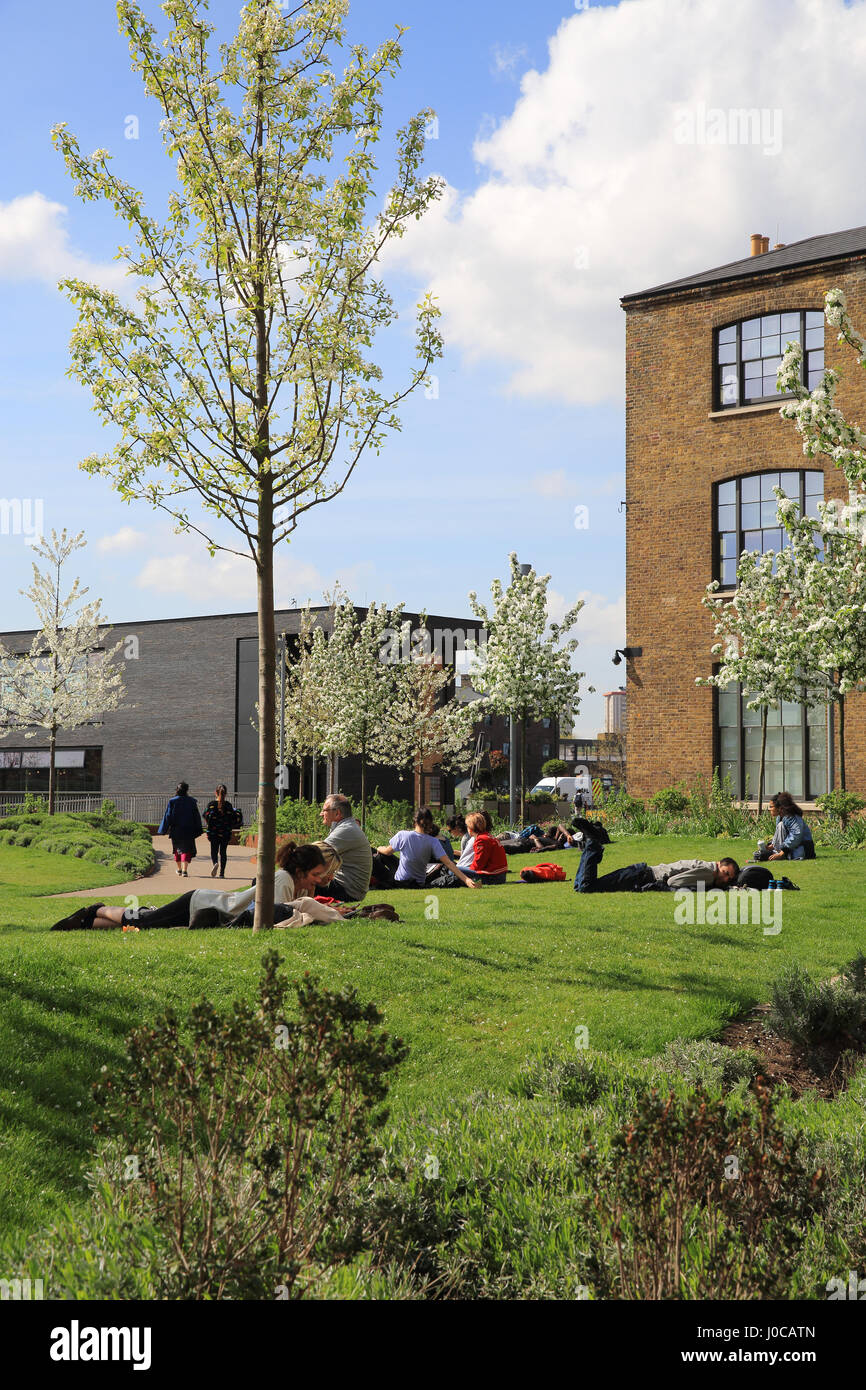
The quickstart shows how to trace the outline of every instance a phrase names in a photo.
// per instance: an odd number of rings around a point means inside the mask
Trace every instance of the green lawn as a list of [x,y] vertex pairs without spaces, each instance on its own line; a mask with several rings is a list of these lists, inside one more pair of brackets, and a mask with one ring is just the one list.
[[[264,946],[276,943],[292,974],[315,970],[333,988],[349,982],[384,1010],[388,1027],[408,1040],[411,1051],[394,1084],[393,1107],[398,1116],[481,1089],[504,1090],[527,1055],[550,1043],[568,1043],[577,1025],[587,1025],[591,1047],[651,1056],[676,1036],[712,1036],[741,1007],[767,998],[768,982],[794,959],[818,976],[830,975],[865,946],[863,860],[859,853],[824,855],[816,862],[784,866],[803,891],[784,895],[782,931],[766,936],[761,925],[676,926],[673,894],[576,896],[570,889],[577,853],[549,856],[565,866],[569,882],[438,893],[439,920],[428,919],[425,893],[374,894],[396,904],[405,923],[317,926],[260,937],[241,931],[48,934],[49,925],[76,905],[43,895],[106,882],[108,871],[74,859],[2,847],[0,864],[0,1226],[32,1229],[53,1214],[60,1202],[83,1195],[90,1148],[90,1086],[101,1066],[118,1062],[128,1030],[169,1003],[182,1010],[205,992],[219,1004],[251,994]],[[619,841],[606,851],[604,870],[638,859],[748,857],[745,842],[652,837]],[[513,876],[534,857],[511,858]]]

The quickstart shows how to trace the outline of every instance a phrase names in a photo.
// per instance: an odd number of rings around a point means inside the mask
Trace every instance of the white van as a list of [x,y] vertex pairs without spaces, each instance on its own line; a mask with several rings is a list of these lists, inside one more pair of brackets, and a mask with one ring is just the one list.
[[574,777],[551,777],[543,777],[531,790],[532,793],[548,793],[552,800],[565,800],[573,802],[575,794],[578,790],[582,792],[584,797],[584,804],[587,808],[592,806],[592,787],[591,780],[587,777],[578,776]]

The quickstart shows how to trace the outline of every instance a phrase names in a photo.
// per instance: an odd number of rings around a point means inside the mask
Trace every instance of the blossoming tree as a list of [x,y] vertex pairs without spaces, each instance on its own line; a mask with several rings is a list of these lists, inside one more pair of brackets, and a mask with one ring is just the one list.
[[[404,388],[385,389],[371,351],[377,332],[395,319],[394,304],[374,270],[382,250],[441,193],[441,180],[419,176],[430,111],[413,116],[397,136],[396,176],[381,213],[366,224],[366,208],[380,193],[374,153],[382,131],[381,87],[400,67],[399,34],[372,53],[355,44],[341,78],[332,73],[331,54],[343,48],[348,0],[298,0],[290,6],[255,0],[243,5],[237,35],[213,57],[207,0],[166,0],[162,7],[173,25],[163,44],[136,0],[118,0],[118,18],[146,92],[160,107],[166,152],[176,163],[178,181],[163,222],[146,213],[141,193],[113,173],[105,149],[86,156],[65,124],[53,131],[80,198],[107,203],[128,226],[137,245],[120,251],[137,287],[133,299],[72,278],[62,282],[79,313],[71,344],[72,372],[93,394],[96,410],[118,439],[111,452],[84,460],[85,471],[109,478],[125,500],[143,499],[204,539],[210,551],[233,548],[252,561],[258,582],[259,830],[254,930],[272,925],[275,845],[275,693],[274,550],[291,537],[306,512],[342,493],[366,449],[380,450],[389,431],[399,428],[399,402],[422,382],[441,349],[436,306],[426,297],[417,310],[416,363]],[[231,545],[222,537],[225,525],[237,532]]]
[[732,683],[740,684],[747,709],[761,712],[761,739],[756,811],[761,814],[763,802],[768,713],[780,700],[801,702],[806,689],[811,690],[813,684],[799,664],[802,657],[796,638],[797,619],[789,586],[786,567],[779,573],[777,556],[772,552],[761,555],[746,550],[738,560],[736,592],[732,596],[716,594],[720,583],[716,580],[709,585],[702,601],[713,616],[715,636],[720,639],[711,649],[718,662],[717,670],[708,678],[698,677],[695,684],[722,689]]
[[528,720],[545,717],[574,719],[580,704],[580,687],[585,673],[574,670],[571,660],[579,645],[578,638],[567,636],[576,623],[584,601],[580,601],[567,611],[560,623],[549,622],[547,592],[550,576],[538,576],[531,566],[524,575],[514,552],[509,556],[511,576],[506,588],[497,577],[491,584],[492,607],[489,611],[473,591],[468,596],[473,613],[486,631],[486,642],[470,644],[473,653],[472,682],[490,710],[517,719],[520,732],[520,818],[524,820],[526,785],[526,735]]
[[28,653],[16,656],[0,646],[0,664],[3,714],[0,728],[20,731],[27,740],[43,733],[48,735],[49,762],[48,813],[54,815],[56,795],[56,749],[58,732],[97,723],[103,714],[120,706],[125,694],[121,667],[117,659],[122,642],[107,650],[104,643],[108,634],[101,612],[101,599],[81,604],[88,590],[77,577],[65,597],[62,591],[62,569],[69,556],[86,545],[82,533],[70,538],[65,530],[36,546],[35,553],[50,562],[45,572],[33,564],[33,583],[24,593],[34,604],[39,626]]

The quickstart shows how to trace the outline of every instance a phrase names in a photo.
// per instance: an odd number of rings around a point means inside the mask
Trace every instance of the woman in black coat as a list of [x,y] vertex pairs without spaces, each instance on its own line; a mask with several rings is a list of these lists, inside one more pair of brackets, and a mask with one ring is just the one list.
[[158,835],[166,834],[170,836],[178,875],[188,877],[188,862],[196,855],[195,839],[203,833],[202,821],[196,800],[188,795],[188,784],[182,781],[177,787],[175,796],[170,799],[157,832]]
[[227,798],[227,787],[221,783],[215,790],[215,799],[208,803],[203,817],[210,845],[212,864],[211,877],[216,876],[219,866],[219,877],[224,879],[227,860],[227,850],[234,829],[238,824],[238,815],[231,803]]

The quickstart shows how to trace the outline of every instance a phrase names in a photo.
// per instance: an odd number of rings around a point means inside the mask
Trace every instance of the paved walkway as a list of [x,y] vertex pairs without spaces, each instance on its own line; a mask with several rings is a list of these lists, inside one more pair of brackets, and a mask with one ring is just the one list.
[[103,898],[133,895],[145,899],[150,895],[171,895],[178,896],[192,888],[210,886],[236,889],[247,886],[255,875],[255,848],[229,845],[225,879],[210,878],[211,864],[208,842],[204,840],[204,854],[199,847],[199,853],[189,866],[187,879],[177,876],[175,862],[166,837],[154,837],[153,842],[156,858],[156,869],[153,874],[130,882],[104,887],[79,890],[50,896],[62,898]]

